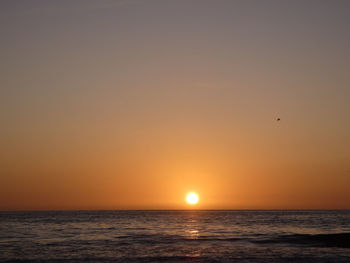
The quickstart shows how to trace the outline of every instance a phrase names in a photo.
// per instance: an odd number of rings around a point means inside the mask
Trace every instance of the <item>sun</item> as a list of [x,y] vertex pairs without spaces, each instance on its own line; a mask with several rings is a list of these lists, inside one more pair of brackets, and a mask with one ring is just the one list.
[[188,204],[193,205],[197,204],[199,200],[199,198],[197,194],[193,192],[189,193],[186,196],[186,200]]

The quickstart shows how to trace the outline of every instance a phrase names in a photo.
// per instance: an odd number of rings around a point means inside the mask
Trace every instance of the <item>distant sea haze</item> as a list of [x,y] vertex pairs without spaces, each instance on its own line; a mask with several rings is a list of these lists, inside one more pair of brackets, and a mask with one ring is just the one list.
[[7,262],[247,262],[313,262],[318,263],[333,262],[350,263],[350,210],[330,211],[202,211],[189,211],[100,211],[0,212],[0,262]]

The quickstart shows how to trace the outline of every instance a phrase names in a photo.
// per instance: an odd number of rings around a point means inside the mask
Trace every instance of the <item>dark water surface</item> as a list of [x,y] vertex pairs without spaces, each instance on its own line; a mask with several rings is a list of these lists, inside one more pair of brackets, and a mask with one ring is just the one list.
[[0,212],[0,262],[7,262],[266,262],[270,263],[277,262],[350,262],[350,211],[67,211],[55,212]]

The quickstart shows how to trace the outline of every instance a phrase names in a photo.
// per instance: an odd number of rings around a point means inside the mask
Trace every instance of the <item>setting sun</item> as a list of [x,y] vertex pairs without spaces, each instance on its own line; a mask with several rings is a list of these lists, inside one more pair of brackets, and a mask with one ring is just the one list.
[[199,198],[197,194],[192,192],[193,193],[188,193],[186,197],[186,200],[188,204],[193,205],[197,204],[199,200]]

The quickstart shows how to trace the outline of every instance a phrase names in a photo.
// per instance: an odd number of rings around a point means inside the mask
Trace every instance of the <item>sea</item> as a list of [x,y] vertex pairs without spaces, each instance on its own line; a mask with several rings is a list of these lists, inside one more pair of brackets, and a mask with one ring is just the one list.
[[350,210],[332,211],[241,211],[237,210],[223,211],[185,210],[187,211],[66,211],[0,212],[0,262],[199,262],[262,262],[266,263],[283,262],[310,262],[321,263],[325,262],[350,263]]

